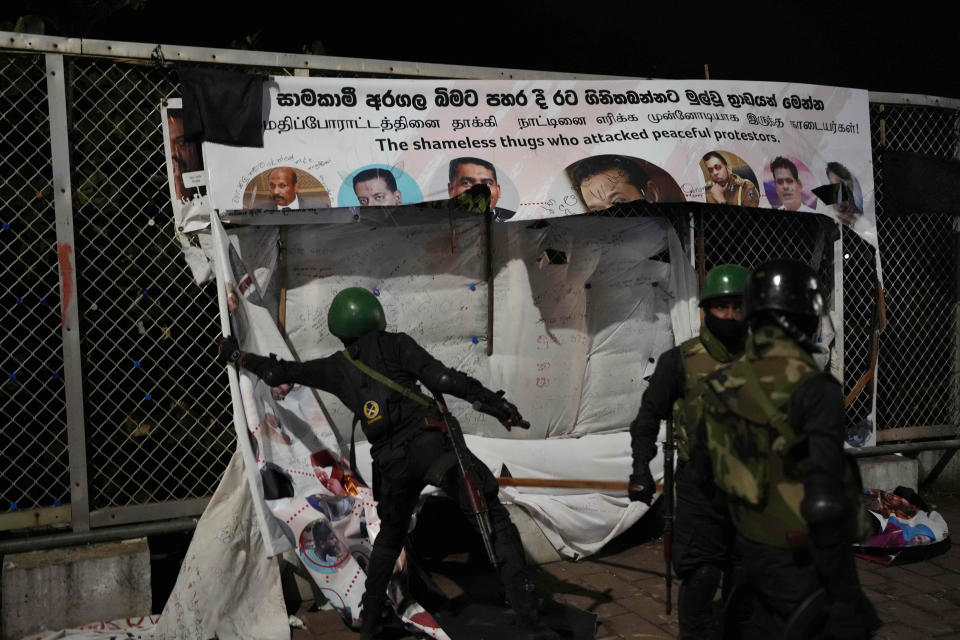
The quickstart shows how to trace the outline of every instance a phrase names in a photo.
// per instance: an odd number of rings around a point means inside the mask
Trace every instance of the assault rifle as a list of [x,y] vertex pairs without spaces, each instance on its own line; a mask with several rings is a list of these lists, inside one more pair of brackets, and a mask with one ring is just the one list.
[[433,392],[443,423],[442,429],[448,436],[458,464],[462,487],[467,497],[470,507],[471,514],[475,517],[484,546],[492,565],[497,568],[498,562],[493,548],[492,539],[493,529],[485,496],[478,477],[473,468],[472,457],[468,449],[459,423],[449,411],[441,393]]
[[665,440],[663,446],[663,457],[664,471],[663,494],[664,503],[663,508],[664,521],[663,548],[665,567],[665,578],[666,586],[665,607],[667,615],[671,614],[672,608],[672,546],[674,511],[674,455],[676,446],[673,419],[671,415],[666,422]]

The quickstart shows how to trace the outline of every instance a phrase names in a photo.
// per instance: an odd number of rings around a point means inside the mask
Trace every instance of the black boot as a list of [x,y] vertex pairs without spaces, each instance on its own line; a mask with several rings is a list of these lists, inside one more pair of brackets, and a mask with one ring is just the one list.
[[721,583],[722,571],[719,567],[711,565],[701,565],[683,580],[679,592],[678,604],[679,640],[715,637],[718,631],[719,623],[718,609],[714,606],[714,598]]
[[541,620],[541,611],[552,601],[537,590],[536,586],[525,577],[521,581],[506,585],[506,591],[509,602],[516,614],[519,633],[518,637],[527,640],[560,640],[561,636],[556,633]]
[[365,595],[361,602],[361,621],[360,634],[361,640],[375,640],[382,636],[383,626],[383,620],[385,609],[385,597],[374,598]]

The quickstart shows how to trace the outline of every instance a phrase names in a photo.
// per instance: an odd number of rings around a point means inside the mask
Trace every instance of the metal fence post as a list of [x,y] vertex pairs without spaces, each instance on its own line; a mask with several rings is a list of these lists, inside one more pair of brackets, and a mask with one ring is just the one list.
[[840,234],[833,243],[833,256],[834,274],[833,283],[834,341],[834,351],[840,356],[833,364],[833,373],[840,380],[841,384],[845,384],[846,363],[844,357],[844,306],[843,302],[844,288],[843,270],[844,254],[842,237],[845,230],[841,225]]
[[74,232],[66,87],[63,56],[58,54],[45,54],[46,66],[57,243],[60,282],[61,312],[67,421],[71,502],[71,523],[74,531],[86,531],[90,530],[86,449],[79,326]]

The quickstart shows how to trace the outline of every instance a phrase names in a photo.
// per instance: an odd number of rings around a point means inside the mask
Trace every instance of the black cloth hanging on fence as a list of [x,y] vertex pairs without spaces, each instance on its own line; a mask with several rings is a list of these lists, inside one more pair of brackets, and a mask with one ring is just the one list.
[[957,189],[960,184],[960,161],[916,153],[883,150],[880,154],[883,179],[882,189],[884,211],[885,215],[905,215],[917,212],[934,213],[960,214],[960,194]]
[[230,71],[191,67],[178,67],[177,71],[181,82],[183,111],[184,135],[186,140],[195,142],[208,141],[234,146],[263,147],[262,88],[267,76]]

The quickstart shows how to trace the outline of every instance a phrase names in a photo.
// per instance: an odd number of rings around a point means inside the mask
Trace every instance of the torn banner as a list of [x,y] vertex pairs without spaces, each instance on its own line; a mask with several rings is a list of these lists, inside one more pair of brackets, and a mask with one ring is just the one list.
[[[293,548],[315,583],[349,626],[357,625],[367,560],[380,524],[370,489],[355,478],[342,454],[338,439],[311,390],[302,388],[279,394],[246,371],[228,367],[238,445],[265,554],[273,556]],[[266,307],[258,285],[215,217],[212,228],[222,328],[238,338],[244,349],[293,358]],[[432,637],[447,638],[430,615],[406,594],[403,581],[395,580],[389,589],[400,619]],[[175,591],[174,602],[181,593]],[[268,602],[263,606],[277,608]],[[240,582],[251,579],[245,575]]]
[[[245,227],[225,235],[218,219],[213,221],[213,248],[223,320],[247,351],[303,360],[328,354],[342,347],[326,330],[325,312],[333,295],[345,286],[364,286],[379,293],[393,330],[410,332],[435,356],[496,388],[513,388],[523,413],[534,418],[530,446],[551,436],[551,456],[540,465],[524,465],[510,453],[488,455],[499,440],[471,437],[471,446],[497,474],[504,463],[531,476],[563,478],[572,473],[611,479],[627,478],[630,464],[625,428],[637,410],[645,383],[659,353],[698,330],[695,277],[673,230],[661,219],[568,218],[545,226],[495,225],[494,321],[498,329],[493,356],[486,357],[487,288],[482,251],[483,222],[475,216],[455,218],[433,211],[409,224],[399,214],[386,221],[286,227],[283,260],[276,249],[281,232],[275,227]],[[265,552],[272,555],[293,547],[316,582],[349,623],[355,621],[363,583],[363,565],[378,524],[369,493],[349,472],[340,442],[352,420],[339,402],[303,387],[271,390],[247,372],[230,369],[238,441]],[[639,518],[643,511],[622,497],[589,493],[564,497],[532,491],[529,499],[517,492],[510,496],[533,515],[565,555],[586,556]],[[498,423],[451,403],[467,430],[480,435],[506,435]],[[402,615],[427,630],[433,619],[414,603]],[[278,331],[275,318],[283,297],[288,344]]]
[[[621,219],[572,217],[542,225],[493,225],[494,278],[492,355],[487,357],[488,285],[484,277],[483,222],[475,217],[455,218],[434,213],[411,220],[398,214],[385,221],[285,227],[285,259],[276,257],[277,228],[249,227],[236,230],[237,252],[251,275],[245,295],[260,295],[265,308],[277,309],[278,281],[285,283],[285,324],[291,351],[301,360],[323,357],[343,347],[326,329],[326,311],[334,295],[344,287],[361,286],[376,292],[386,311],[389,331],[406,331],[438,359],[471,375],[490,388],[506,389],[533,424],[530,432],[507,434],[500,424],[451,397],[450,406],[468,433],[484,437],[471,440],[471,446],[497,476],[505,462],[515,476],[622,480],[630,473],[627,426],[636,414],[644,388],[660,353],[698,331],[696,277],[674,232],[663,220],[652,218]],[[564,554],[586,556],[641,516],[625,499],[579,492],[575,499],[533,491],[510,497],[529,510]],[[302,413],[302,419],[278,414],[280,424],[333,424],[345,440],[353,417],[335,397],[318,391],[330,423],[316,404],[301,408],[298,398],[314,398],[313,391],[295,387],[277,408]],[[265,342],[260,335],[243,335],[245,349],[262,354],[287,352],[287,345]],[[530,440],[531,448],[550,437],[551,456],[512,455],[522,451],[513,439]],[[307,430],[297,426],[297,437],[306,437]]]

